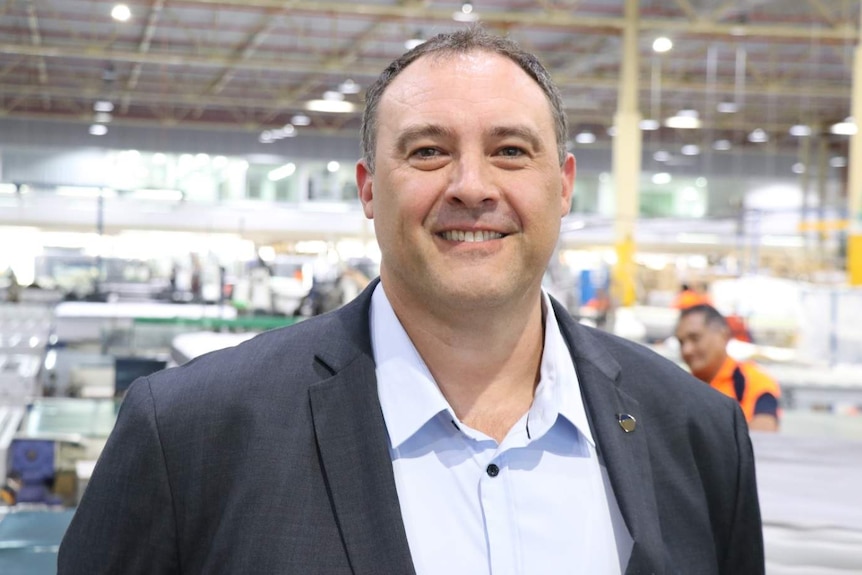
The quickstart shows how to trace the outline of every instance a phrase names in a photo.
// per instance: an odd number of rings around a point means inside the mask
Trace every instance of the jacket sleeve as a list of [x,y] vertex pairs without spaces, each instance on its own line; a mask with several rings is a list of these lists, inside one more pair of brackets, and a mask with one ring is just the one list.
[[141,379],[131,386],[123,401],[116,424],[98,461],[88,485],[61,544],[58,557],[58,575],[92,575],[113,573],[157,575],[179,573],[176,525],[170,483],[163,455],[154,403],[148,379]]
[[737,486],[730,532],[726,539],[727,543],[725,555],[721,571],[722,575],[763,575],[765,571],[765,564],[763,535],[756,479],[754,455],[748,429],[743,415],[740,409],[735,409],[735,436],[737,457]]

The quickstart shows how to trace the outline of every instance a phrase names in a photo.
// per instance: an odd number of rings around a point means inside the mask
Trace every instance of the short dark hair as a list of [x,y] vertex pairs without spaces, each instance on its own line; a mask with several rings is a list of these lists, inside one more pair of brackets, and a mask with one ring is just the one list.
[[559,89],[553,81],[549,73],[536,56],[524,50],[513,40],[486,32],[482,27],[477,25],[454,32],[438,34],[415,48],[408,51],[391,63],[368,89],[365,96],[365,106],[360,133],[361,139],[362,156],[370,172],[374,173],[379,102],[385,90],[397,75],[413,62],[426,55],[443,56],[469,53],[473,51],[486,51],[506,57],[514,62],[537,83],[545,94],[550,105],[555,125],[555,132],[560,166],[564,163],[566,156],[566,140],[568,136],[567,118]]
[[719,312],[716,308],[708,304],[699,304],[683,309],[680,313],[678,322],[689,316],[698,314],[703,316],[705,325],[729,329],[729,325],[724,315]]

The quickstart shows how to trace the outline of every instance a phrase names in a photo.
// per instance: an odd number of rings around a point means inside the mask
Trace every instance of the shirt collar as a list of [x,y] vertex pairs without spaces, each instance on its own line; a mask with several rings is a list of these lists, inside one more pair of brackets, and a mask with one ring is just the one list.
[[589,443],[596,446],[589,425],[572,356],[565,339],[562,334],[548,294],[542,291],[545,328],[544,349],[540,369],[540,380],[529,415],[530,435],[538,438],[555,423],[557,415],[561,415],[577,428]]
[[[375,360],[379,400],[392,447],[397,448],[421,429],[430,420],[442,412],[448,412],[451,420],[456,421],[455,416],[424,362],[394,312],[381,282],[375,288],[372,297],[370,316],[371,339]],[[528,418],[531,438],[539,438],[555,424],[558,415],[563,416],[594,446],[571,354],[559,328],[548,294],[542,291],[545,328],[544,350],[540,368],[540,380]]]

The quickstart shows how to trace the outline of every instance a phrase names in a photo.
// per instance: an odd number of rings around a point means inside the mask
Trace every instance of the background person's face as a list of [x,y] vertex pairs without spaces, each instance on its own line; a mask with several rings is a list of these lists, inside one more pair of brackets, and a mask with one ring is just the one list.
[[509,59],[479,50],[470,54],[438,58],[426,56],[411,64],[387,88],[380,102],[376,152],[376,174],[369,174],[362,163],[357,168],[357,178],[366,215],[373,219],[382,254],[381,275],[388,294],[430,309],[472,308],[510,305],[517,299],[537,296],[545,268],[558,238],[561,217],[568,213],[574,176],[574,159],[570,154],[563,167],[559,166],[553,120],[548,101],[538,85]]
[[703,314],[694,313],[681,319],[676,330],[676,336],[680,344],[681,356],[690,369],[693,375],[704,381],[709,382],[719,369],[726,358],[726,348],[729,338],[727,332],[719,326],[706,324]]

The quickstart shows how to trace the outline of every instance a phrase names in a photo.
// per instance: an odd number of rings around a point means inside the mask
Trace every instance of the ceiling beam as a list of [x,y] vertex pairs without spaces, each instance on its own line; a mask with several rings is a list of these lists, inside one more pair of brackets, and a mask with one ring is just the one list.
[[[270,71],[319,73],[329,71],[329,68],[321,69],[321,63],[313,60],[288,59],[284,58],[272,59],[257,58],[245,60],[235,55],[225,55],[154,52],[150,51],[145,53],[134,51],[95,47],[69,46],[35,46],[5,43],[0,45],[0,54],[20,55],[32,57],[65,58],[106,61],[104,60],[167,66],[194,66],[224,68],[229,67],[240,67],[244,69]],[[381,63],[361,66],[351,66],[353,73],[377,76],[385,65]],[[328,67],[337,69],[337,62],[330,61]]]
[[[144,32],[137,51],[142,54],[148,53],[151,45],[151,41],[157,27],[158,21],[163,9],[165,0],[154,0],[150,10]],[[130,91],[135,89],[140,75],[142,62],[136,62],[133,67],[126,84],[126,89]]]
[[689,0],[674,0],[675,4],[682,10],[688,20],[692,22],[697,21],[699,18],[697,13],[692,6]]
[[[135,104],[171,104],[193,107],[207,106],[225,109],[235,108],[269,110],[284,110],[299,106],[293,95],[278,92],[278,96],[270,98],[258,98],[248,95],[237,97],[217,95],[203,96],[200,91],[191,87],[176,86],[176,90],[170,92],[122,91],[121,97],[130,97]],[[766,96],[778,92],[779,97],[796,99],[803,97],[843,100],[849,98],[850,86],[826,86],[815,83],[799,83],[790,91],[781,89],[782,83],[770,81],[766,84],[747,84],[744,91],[746,96]],[[3,88],[4,93],[10,96],[34,97],[44,93],[51,97],[69,100],[95,98],[103,94],[103,87],[100,81],[76,87],[67,87],[7,84]],[[667,78],[662,79],[661,89],[665,95],[680,92],[733,94],[738,88],[733,82],[707,82],[698,80]],[[587,76],[564,73],[553,77],[560,86],[582,86],[586,88],[615,91],[618,83],[616,78],[608,76]],[[649,86],[643,85],[641,92],[648,92]]]
[[[38,47],[42,45],[41,35],[39,29],[38,17],[32,0],[28,0],[27,5],[28,24],[30,33],[31,45]],[[38,74],[40,84],[47,84],[48,80],[46,63],[44,57],[36,57]]]
[[811,6],[814,11],[818,13],[825,23],[834,28],[837,24],[837,22],[832,11],[823,4],[821,0],[806,0],[810,7]]
[[[297,0],[290,4],[291,8],[307,15],[355,15],[382,18],[452,22],[452,8],[435,8],[423,7],[412,4],[381,4],[303,1]],[[483,23],[513,26],[541,26],[552,28],[622,30],[625,22],[623,17],[593,17],[571,11],[484,11],[477,7]],[[779,38],[790,39],[818,37],[823,40],[844,41],[858,39],[858,30],[853,22],[833,28],[814,28],[807,26],[776,24],[745,24],[743,32],[747,38]],[[639,30],[676,32],[681,34],[738,37],[741,31],[739,22],[721,24],[714,19],[699,19],[693,22],[685,17],[676,20],[662,19],[640,19]],[[241,6],[274,9],[284,7],[284,0],[244,0],[240,3],[223,0],[184,0],[184,4],[196,4],[217,7]],[[714,11],[714,16],[720,17],[723,10]],[[738,1],[734,0],[726,6],[736,6]]]

